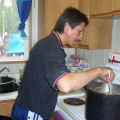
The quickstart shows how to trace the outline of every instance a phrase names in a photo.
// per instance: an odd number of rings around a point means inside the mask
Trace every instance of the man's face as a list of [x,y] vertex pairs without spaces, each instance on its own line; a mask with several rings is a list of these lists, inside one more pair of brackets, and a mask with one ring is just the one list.
[[68,27],[66,31],[65,32],[66,40],[66,44],[69,44],[67,45],[72,46],[79,41],[82,40],[83,33],[85,28],[85,24],[83,21],[81,24],[77,26],[73,29],[71,28],[69,24],[68,24],[67,28]]

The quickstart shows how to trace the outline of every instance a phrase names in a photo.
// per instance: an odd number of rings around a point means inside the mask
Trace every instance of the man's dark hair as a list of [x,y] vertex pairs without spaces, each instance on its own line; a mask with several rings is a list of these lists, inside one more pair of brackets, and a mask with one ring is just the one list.
[[88,19],[85,14],[84,14],[75,8],[69,7],[68,8],[67,7],[59,18],[57,22],[56,23],[55,27],[54,27],[53,31],[58,31],[56,32],[63,33],[64,31],[64,27],[67,22],[68,22],[72,29],[73,29],[78,25],[79,25],[83,22],[84,22],[86,26],[87,26],[89,22],[88,23]]

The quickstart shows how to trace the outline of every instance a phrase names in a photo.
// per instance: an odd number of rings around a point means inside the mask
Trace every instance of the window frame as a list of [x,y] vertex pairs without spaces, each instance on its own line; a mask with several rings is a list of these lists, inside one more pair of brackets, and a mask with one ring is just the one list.
[[[30,51],[32,47],[32,5],[31,7],[31,11],[30,12],[28,26],[29,26],[28,31],[29,31],[28,34],[29,37],[28,42],[29,40],[28,45],[29,43],[28,48],[29,52],[28,53],[28,58],[29,58]],[[6,60],[0,61],[0,64],[8,64],[21,63],[26,63],[28,60],[29,59],[23,60],[16,59],[18,60]]]

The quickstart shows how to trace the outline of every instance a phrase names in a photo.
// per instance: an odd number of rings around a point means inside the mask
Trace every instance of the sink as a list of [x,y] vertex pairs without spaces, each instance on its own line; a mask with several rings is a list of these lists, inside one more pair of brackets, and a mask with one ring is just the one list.
[[19,86],[15,79],[10,77],[2,77],[4,76],[0,77],[0,93],[7,93],[15,91],[18,91]]
[[0,75],[0,77],[8,77],[8,75]]
[[20,86],[16,83],[13,83],[13,91],[18,91],[19,87]]

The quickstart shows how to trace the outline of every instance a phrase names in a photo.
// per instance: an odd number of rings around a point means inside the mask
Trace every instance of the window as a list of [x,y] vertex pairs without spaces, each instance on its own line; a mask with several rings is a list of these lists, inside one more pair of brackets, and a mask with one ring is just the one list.
[[[29,49],[29,45],[28,38],[24,38],[26,39],[20,37],[20,30],[19,32],[18,28],[20,21],[18,13],[17,2],[17,0],[0,0],[0,61],[23,61],[28,59]],[[29,20],[27,20],[25,28],[25,31],[28,37],[29,34]]]

